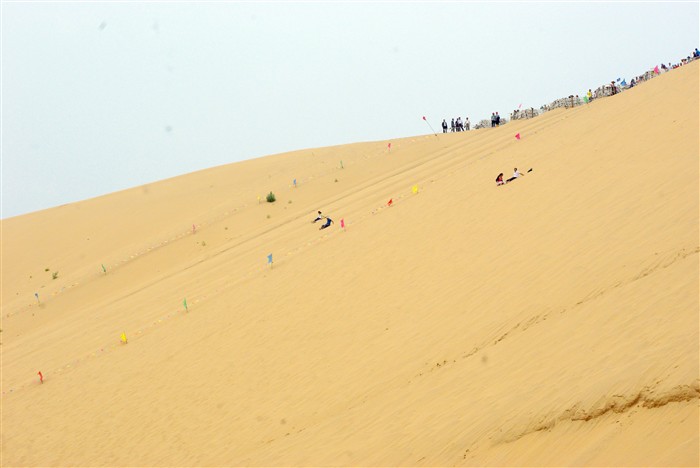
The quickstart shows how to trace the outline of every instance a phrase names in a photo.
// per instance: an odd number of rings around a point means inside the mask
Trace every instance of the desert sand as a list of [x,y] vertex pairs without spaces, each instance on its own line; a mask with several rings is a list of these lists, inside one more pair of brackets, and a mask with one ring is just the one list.
[[[214,168],[2,221],[2,466],[534,466],[699,466],[699,273],[699,65],[697,61],[620,94],[572,109],[559,109],[530,120],[464,133],[414,136],[390,141],[368,142],[291,152]],[[500,171],[509,177],[514,167],[532,173],[498,188],[493,181]],[[311,223],[319,209],[335,221],[326,231]],[[272,190],[276,203],[263,199]]]

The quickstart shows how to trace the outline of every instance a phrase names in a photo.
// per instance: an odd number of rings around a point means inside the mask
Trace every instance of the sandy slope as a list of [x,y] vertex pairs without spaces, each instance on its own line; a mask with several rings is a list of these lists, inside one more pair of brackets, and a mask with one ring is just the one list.
[[[698,198],[698,62],[694,63],[621,94],[577,109],[553,111],[535,119],[462,134],[420,136],[387,142],[365,143],[295,152],[216,168],[2,222],[2,465],[217,466],[246,465],[699,465]],[[534,171],[506,187],[495,188],[494,177],[515,167]],[[332,229],[320,231],[310,223],[319,208],[335,219]],[[279,199],[273,205],[256,200],[272,189]],[[119,344],[122,331],[130,342]],[[272,252],[273,269],[265,263]]]

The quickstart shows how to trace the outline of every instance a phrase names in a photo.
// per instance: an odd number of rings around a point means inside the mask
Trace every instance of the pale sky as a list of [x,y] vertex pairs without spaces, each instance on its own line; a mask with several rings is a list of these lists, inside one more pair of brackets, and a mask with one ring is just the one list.
[[422,116],[438,131],[442,118],[469,117],[472,124],[496,111],[505,116],[520,105],[537,108],[558,98],[587,91],[621,77],[628,80],[660,63],[677,62],[699,46],[700,2],[374,2],[1,2],[1,93],[2,219],[96,196],[211,167],[282,152],[365,141],[378,141],[431,133]]

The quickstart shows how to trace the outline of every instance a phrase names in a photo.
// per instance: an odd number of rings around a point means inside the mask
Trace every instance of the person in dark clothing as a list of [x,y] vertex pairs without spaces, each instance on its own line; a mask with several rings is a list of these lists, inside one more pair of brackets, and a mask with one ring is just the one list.
[[442,125],[443,133],[447,133],[448,124],[447,123],[445,119],[443,119]]

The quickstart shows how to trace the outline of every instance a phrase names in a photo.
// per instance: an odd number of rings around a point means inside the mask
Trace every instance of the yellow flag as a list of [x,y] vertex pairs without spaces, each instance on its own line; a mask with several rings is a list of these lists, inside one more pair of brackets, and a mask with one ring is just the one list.
[[127,343],[127,339],[125,334],[124,332],[122,333],[120,338],[121,338],[122,343],[126,344]]
[[419,190],[418,185],[414,185],[412,188],[412,192],[413,194],[417,194]]

